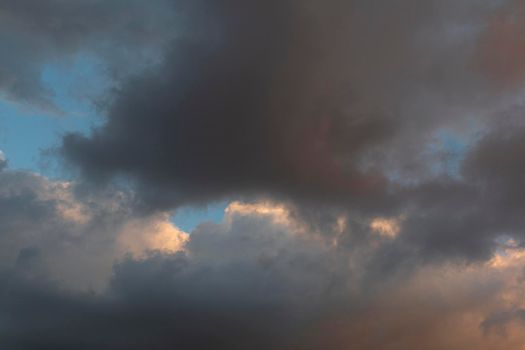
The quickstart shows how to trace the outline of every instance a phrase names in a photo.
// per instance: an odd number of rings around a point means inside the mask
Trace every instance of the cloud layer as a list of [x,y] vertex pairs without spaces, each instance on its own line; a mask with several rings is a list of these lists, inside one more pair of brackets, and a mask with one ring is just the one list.
[[[11,169],[0,152],[0,343],[12,349],[207,349],[211,346],[227,349],[518,349],[523,348],[524,302],[522,295],[524,254],[525,190],[522,179],[525,151],[522,90],[525,69],[522,60],[523,1],[426,0],[378,1],[215,0],[99,1],[0,1],[0,37],[5,36],[0,63],[0,90],[10,100],[50,110],[56,107],[39,76],[46,64],[66,61],[82,55],[95,56],[115,84],[104,105],[105,121],[89,133],[63,134],[57,154],[73,177],[67,181],[53,180],[37,174]],[[221,199],[230,201],[222,223],[203,223],[191,232],[182,232],[169,219],[180,206],[204,205]]]
[[[1,281],[2,295],[0,336],[4,344],[16,349],[65,349],[69,347],[84,349],[166,349],[176,347],[204,349],[215,343],[219,349],[290,349],[294,348],[317,349],[329,346],[335,349],[408,349],[424,345],[431,349],[462,349],[466,344],[482,349],[518,349],[523,343],[522,331],[508,324],[520,318],[523,299],[520,290],[524,279],[515,280],[524,267],[523,250],[510,243],[500,255],[485,263],[470,265],[445,263],[418,267],[402,274],[378,274],[373,282],[369,277],[369,265],[382,256],[382,247],[391,244],[391,239],[374,235],[371,228],[362,227],[370,236],[370,241],[353,248],[342,244],[351,232],[342,219],[331,228],[336,239],[329,239],[294,219],[291,210],[271,203],[233,204],[228,209],[224,223],[198,226],[178,252],[152,251],[143,255],[120,258],[115,265],[108,285],[98,292],[68,289],[45,274],[39,274],[41,259],[38,248],[20,250],[11,269],[3,270]],[[70,260],[70,268],[81,268],[79,260]]]

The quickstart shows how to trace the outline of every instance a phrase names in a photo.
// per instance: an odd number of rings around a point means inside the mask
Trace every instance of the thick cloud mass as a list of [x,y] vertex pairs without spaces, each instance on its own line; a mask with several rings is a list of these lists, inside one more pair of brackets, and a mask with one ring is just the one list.
[[[89,178],[101,180],[116,175],[129,176],[137,181],[146,199],[155,207],[240,193],[264,192],[349,201],[357,197],[375,198],[385,190],[387,173],[382,168],[387,158],[402,155],[396,168],[403,166],[403,162],[417,162],[416,156],[438,124],[445,126],[454,118],[465,119],[458,111],[472,104],[484,90],[481,79],[469,65],[477,33],[488,6],[484,4],[472,15],[474,5],[408,0],[395,5],[383,1],[375,5],[362,1],[320,3],[315,1],[200,1],[194,2],[174,1],[174,5],[186,22],[183,33],[166,52],[163,63],[153,72],[129,81],[118,94],[109,114],[107,124],[88,137],[72,133],[64,139],[63,154],[78,165]],[[466,26],[465,32],[450,33],[452,26]]]
[[203,223],[188,236],[172,227],[163,215],[144,216],[137,212],[132,194],[108,189],[103,193],[87,193],[73,183],[53,181],[38,175],[5,169],[0,174],[0,233],[0,337],[2,344],[13,349],[169,349],[173,348],[206,349],[212,344],[221,349],[320,349],[328,346],[334,349],[408,349],[426,346],[430,349],[463,349],[466,344],[481,349],[520,349],[523,343],[521,317],[524,252],[517,242],[502,242],[498,253],[488,260],[469,264],[446,261],[423,261],[427,254],[411,248],[415,240],[405,237],[409,218],[355,218],[350,212],[262,202],[249,204],[234,202],[229,205],[223,223]]
[[[507,12],[520,3],[425,1],[405,1],[400,3],[352,1],[327,3],[286,1],[172,2],[176,12],[186,19],[180,37],[174,40],[158,67],[127,82],[117,94],[105,124],[88,135],[70,134],[63,139],[62,154],[80,169],[85,178],[98,183],[121,177],[131,179],[144,206],[152,211],[229,196],[257,195],[282,197],[304,206],[306,202],[342,207],[358,216],[407,216],[400,240],[429,259],[451,256],[476,260],[489,258],[496,247],[495,238],[504,234],[523,235],[520,204],[504,209],[501,202],[518,197],[522,187],[514,177],[521,172],[513,165],[521,155],[491,120],[511,112],[511,102],[517,95],[515,86],[504,91],[483,59],[492,46],[493,22],[509,16]],[[506,118],[515,134],[524,127],[514,118]],[[498,171],[509,172],[500,178]]]
[[[0,89],[10,100],[55,109],[39,77],[44,65],[87,54],[97,58],[117,84],[107,98],[106,120],[88,134],[64,134],[58,153],[74,175],[71,181],[52,180],[36,174],[12,170],[0,152],[0,344],[11,349],[210,349],[430,349],[522,349],[525,302],[522,295],[525,260],[525,187],[521,178],[525,168],[525,127],[523,116],[524,0],[360,0],[338,1],[296,0],[0,1],[0,49]],[[222,223],[202,223],[191,233],[182,232],[169,220],[173,211],[184,205],[206,204],[219,199],[230,200]]]
[[[333,349],[415,349],[422,345],[431,349],[463,349],[466,344],[481,349],[518,349],[523,343],[522,332],[506,325],[522,313],[514,307],[523,301],[520,293],[515,293],[523,284],[510,278],[524,265],[522,250],[514,251],[512,247],[486,264],[470,265],[442,264],[418,268],[398,276],[378,274],[373,282],[367,275],[371,261],[382,257],[384,247],[391,244],[390,238],[375,236],[367,227],[369,242],[360,244],[353,255],[343,242],[350,229],[343,223],[331,227],[335,240],[327,239],[296,220],[286,207],[262,203],[249,205],[233,203],[228,209],[225,221],[219,224],[203,224],[196,229],[183,249],[176,253],[151,252],[140,257],[126,257],[115,265],[109,285],[98,293],[69,290],[40,273],[40,256],[36,249],[22,249],[12,268],[4,270],[0,278],[2,296],[0,304],[0,338],[3,344],[14,349],[169,349],[173,348],[208,349],[211,344],[219,349],[319,349],[329,347]],[[504,337],[493,329],[503,329],[509,334]]]

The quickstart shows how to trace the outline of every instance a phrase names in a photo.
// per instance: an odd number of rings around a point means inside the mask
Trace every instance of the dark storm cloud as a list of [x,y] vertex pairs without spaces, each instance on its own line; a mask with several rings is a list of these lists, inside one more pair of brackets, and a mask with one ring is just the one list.
[[[462,129],[462,114],[477,113],[486,103],[479,99],[492,91],[480,75],[475,57],[492,27],[485,28],[501,11],[493,3],[407,1],[394,5],[359,1],[323,4],[312,1],[190,2],[184,1],[156,2],[152,5],[90,2],[5,3],[2,15],[7,29],[34,41],[20,42],[45,55],[97,49],[113,65],[111,45],[118,41],[127,53],[171,42],[161,54],[161,64],[124,82],[108,112],[107,123],[88,136],[69,134],[63,140],[62,153],[91,180],[102,181],[121,176],[133,179],[144,206],[154,210],[229,196],[253,194],[298,199],[304,212],[319,211],[318,202],[325,203],[329,212],[335,204],[368,219],[378,215],[407,215],[401,239],[406,244],[428,256],[454,255],[483,260],[491,256],[497,235],[508,233],[521,235],[520,205],[501,211],[503,202],[519,196],[519,184],[512,184],[508,175],[497,179],[492,166],[465,169],[464,179],[428,177],[436,159],[424,157],[424,150],[437,127]],[[481,142],[466,159],[468,164],[495,151]],[[395,181],[415,178],[416,186],[402,187]],[[514,152],[503,147],[494,154],[505,153],[511,161]],[[314,217],[306,218],[314,225],[324,225]],[[39,48],[35,37],[51,49]],[[492,185],[491,196],[482,190]],[[510,168],[510,174],[518,174],[520,169]],[[30,60],[39,63],[38,54]],[[115,21],[113,13],[122,13]]]
[[481,79],[469,65],[477,33],[491,3],[482,4],[408,0],[400,3],[353,1],[346,2],[278,1],[172,2],[185,23],[182,33],[165,55],[163,62],[155,72],[132,79],[124,84],[108,114],[107,123],[89,136],[70,134],[64,138],[62,150],[66,158],[79,166],[88,179],[102,180],[121,175],[132,178],[148,204],[153,207],[167,207],[186,202],[212,199],[233,194],[269,193],[344,201],[362,199],[366,202],[378,202],[386,188],[386,166],[393,162],[397,168],[407,163],[417,163],[416,157],[437,125],[449,122],[485,92]]
[[[388,257],[405,257],[411,262],[415,251],[419,262],[451,257],[478,260],[490,259],[497,244],[494,239],[505,234],[521,236],[522,212],[518,203],[511,211],[500,206],[503,199],[494,194],[510,185],[513,198],[520,194],[508,176],[501,179],[489,175],[501,165],[473,168],[474,159],[504,152],[510,160],[519,155],[509,149],[496,149],[471,134],[468,124],[497,137],[500,132],[489,119],[508,107],[505,92],[494,93],[490,72],[480,70],[479,57],[492,21],[503,10],[496,3],[405,1],[395,4],[356,1],[323,3],[286,1],[172,2],[182,21],[180,36],[171,44],[159,66],[124,83],[108,113],[107,124],[93,130],[92,135],[70,134],[64,138],[61,152],[89,180],[100,184],[115,178],[131,179],[146,210],[161,210],[226,197],[262,195],[296,203],[299,216],[314,226],[333,225],[335,211],[347,212],[350,217],[369,221],[378,216],[405,216],[400,237],[377,268],[393,266]],[[440,150],[431,150],[443,130],[465,140],[454,159],[441,140]],[[436,166],[449,169],[436,174]],[[511,168],[508,173],[519,174],[519,169]],[[452,171],[446,162],[456,162]]]
[[2,52],[0,60],[0,92],[11,100],[54,110],[58,109],[52,103],[52,90],[40,79],[45,64],[67,61],[79,54],[86,54],[101,58],[106,68],[113,76],[118,77],[127,71],[128,67],[142,63],[148,55],[148,50],[155,50],[172,36],[164,32],[169,28],[173,28],[173,17],[164,0],[149,2],[147,7],[142,1],[63,1],[59,0],[41,1],[25,0],[17,1],[1,0],[0,5],[0,48]]

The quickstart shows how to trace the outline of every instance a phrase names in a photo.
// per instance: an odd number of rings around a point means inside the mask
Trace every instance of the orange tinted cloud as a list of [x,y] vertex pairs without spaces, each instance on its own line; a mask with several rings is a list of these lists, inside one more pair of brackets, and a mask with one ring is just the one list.
[[166,253],[171,253],[183,250],[185,242],[188,240],[188,234],[175,226],[170,222],[168,214],[163,213],[151,218],[132,220],[123,227],[118,237],[118,249],[121,254],[131,253],[136,256],[140,256],[146,254],[150,251],[160,251]]
[[378,234],[382,237],[389,238],[391,239],[396,238],[400,231],[400,224],[403,218],[383,218],[379,217],[372,220],[370,224],[370,228],[373,232]]

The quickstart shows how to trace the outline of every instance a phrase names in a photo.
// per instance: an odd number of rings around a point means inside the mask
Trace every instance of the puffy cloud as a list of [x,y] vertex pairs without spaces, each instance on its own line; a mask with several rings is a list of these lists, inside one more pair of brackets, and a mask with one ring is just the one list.
[[[431,349],[461,349],[467,344],[484,349],[519,349],[524,343],[520,323],[520,311],[525,305],[520,292],[525,258],[519,241],[505,240],[489,261],[466,264],[459,262],[431,262],[408,267],[391,259],[396,256],[407,262],[421,261],[418,251],[402,250],[409,243],[403,237],[408,215],[399,219],[360,220],[345,212],[327,214],[321,227],[303,220],[293,203],[264,202],[231,202],[222,223],[203,223],[189,235],[173,227],[166,213],[146,216],[134,210],[134,199],[131,194],[115,190],[86,194],[73,183],[50,180],[37,174],[6,170],[0,173],[0,201],[1,211],[0,336],[7,346],[18,349],[59,348],[141,349],[183,347],[195,349],[206,348],[213,342],[220,348],[248,348],[262,349],[317,348],[396,349],[419,348],[423,344]],[[376,237],[374,230],[394,227],[399,224],[397,237],[386,240]],[[389,269],[377,267],[389,263]]]
[[[116,70],[119,57],[155,50],[156,64],[120,81],[104,123],[87,135],[71,133],[64,136],[59,153],[81,173],[74,182],[54,181],[36,174],[8,170],[0,157],[0,297],[0,338],[8,347],[24,349],[42,348],[153,349],[175,348],[282,349],[420,349],[521,349],[525,343],[522,333],[524,302],[520,292],[523,283],[524,189],[521,177],[524,151],[520,62],[504,56],[521,51],[516,34],[522,26],[521,1],[348,1],[160,0],[146,6],[141,2],[0,2],[1,27],[19,44],[3,58],[8,74],[0,74],[0,87],[12,98],[44,104],[47,99],[35,76],[49,59],[91,51]],[[227,197],[232,199],[221,224],[203,223],[189,234],[170,223],[170,209]],[[12,57],[26,57],[15,65]]]
[[400,231],[400,219],[396,218],[383,218],[379,217],[372,220],[370,224],[372,231],[384,237],[392,239],[396,237]]
[[[424,346],[430,349],[463,349],[466,345],[482,349],[520,349],[525,340],[519,328],[508,330],[506,336],[486,331],[497,317],[513,306],[518,307],[525,302],[519,292],[525,255],[515,245],[507,244],[490,262],[473,264],[444,263],[418,267],[410,274],[376,281],[381,287],[371,289],[359,275],[367,269],[366,259],[350,262],[347,248],[314,238],[314,234],[301,234],[293,222],[276,220],[282,216],[283,205],[234,203],[229,209],[230,217],[220,224],[201,224],[189,237],[183,252],[153,252],[140,256],[129,256],[117,262],[107,288],[97,293],[72,291],[42,276],[36,278],[31,274],[38,265],[38,251],[26,249],[19,254],[16,265],[0,279],[3,290],[0,311],[0,335],[7,346],[20,349],[53,348],[142,349],[179,347],[204,350],[214,343],[219,349],[290,349],[294,348],[317,349],[329,347],[335,349],[415,349]],[[377,246],[361,246],[370,255],[382,254]],[[515,316],[499,318],[503,322]]]
[[65,282],[67,287],[101,289],[106,284],[114,262],[129,253],[139,256],[151,250],[174,252],[182,249],[187,234],[179,230],[169,221],[169,217],[166,213],[149,216],[136,216],[132,193],[116,190],[99,191],[91,194],[84,193],[72,182],[52,180],[38,174],[6,169],[0,172],[0,270],[16,264],[20,259],[24,260],[27,252],[31,252],[40,266],[40,272],[47,278]]
[[175,252],[183,250],[185,242],[188,240],[188,233],[184,232],[176,227],[171,221],[168,213],[163,213],[146,218],[142,217],[128,220],[118,232],[117,241],[117,248],[122,254],[131,253],[137,256],[142,256],[150,251]]

